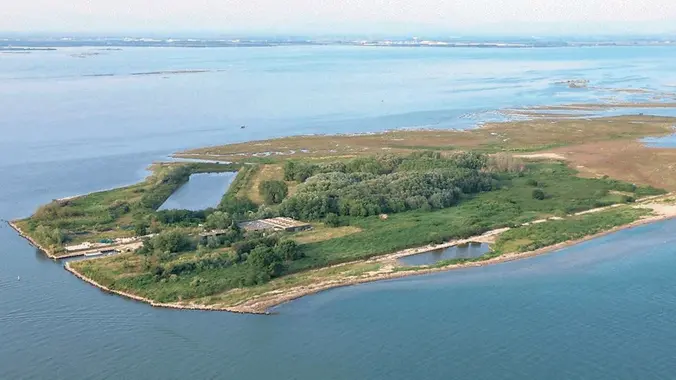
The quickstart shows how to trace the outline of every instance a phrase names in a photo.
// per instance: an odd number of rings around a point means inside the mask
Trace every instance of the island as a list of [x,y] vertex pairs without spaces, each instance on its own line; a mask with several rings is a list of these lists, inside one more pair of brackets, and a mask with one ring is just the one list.
[[[161,307],[267,314],[274,306],[307,295],[335,287],[507,261],[537,255],[613,231],[676,216],[676,151],[646,145],[641,139],[673,135],[675,118],[640,115],[605,117],[575,117],[528,110],[529,119],[486,124],[472,130],[411,130],[364,134],[299,136],[203,148],[176,153],[174,157],[193,160],[154,163],[147,179],[135,185],[52,201],[38,208],[31,217],[10,222],[16,230],[53,259],[74,258],[65,263],[65,269],[100,289]],[[161,205],[195,173],[236,172],[236,177],[216,206],[202,210],[160,209]],[[423,260],[406,260],[428,254]]]

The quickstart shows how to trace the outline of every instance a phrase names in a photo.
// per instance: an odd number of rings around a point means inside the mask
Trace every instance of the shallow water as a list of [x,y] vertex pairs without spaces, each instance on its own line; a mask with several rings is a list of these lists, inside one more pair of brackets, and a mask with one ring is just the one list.
[[183,185],[170,196],[158,210],[183,209],[197,211],[212,207],[216,207],[234,179],[237,173],[200,173],[191,175],[188,182]]
[[488,244],[478,243],[470,243],[466,244],[458,245],[443,249],[426,252],[401,258],[398,261],[403,265],[410,266],[431,265],[443,260],[458,259],[468,259],[481,257],[491,250]]
[[[406,379],[415,378],[532,379],[670,379],[676,371],[673,353],[676,348],[676,281],[675,220],[621,232],[548,255],[512,263],[337,289],[280,306],[273,317],[208,312],[163,310],[102,293],[65,272],[60,264],[46,259],[3,223],[0,227],[0,379],[230,378],[234,379]],[[126,49],[83,59],[71,57],[72,50],[0,56],[0,219],[23,217],[50,199],[133,183],[147,175],[146,166],[179,149],[302,133],[364,132],[399,127],[469,127],[503,107],[590,101],[602,95],[595,90],[574,91],[551,82],[583,77],[603,86],[635,85],[657,88],[676,81],[673,68],[676,52],[673,48],[495,49],[379,49],[348,47],[298,47],[247,49]],[[135,76],[130,73],[198,68],[223,69],[209,73]],[[109,73],[115,76],[95,77],[84,75]]]
[[660,137],[650,138],[645,138],[642,140],[647,146],[657,148],[676,148],[676,134],[672,134],[672,135]]

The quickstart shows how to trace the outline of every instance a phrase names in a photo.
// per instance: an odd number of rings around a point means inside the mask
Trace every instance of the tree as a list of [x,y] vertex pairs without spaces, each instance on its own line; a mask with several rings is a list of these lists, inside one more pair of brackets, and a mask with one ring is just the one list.
[[534,189],[532,192],[532,197],[535,199],[539,200],[543,200],[547,197],[546,196],[545,192],[541,189],[537,188],[539,189]]
[[229,227],[233,224],[233,220],[228,213],[221,211],[215,211],[206,218],[205,226],[209,229],[225,229]]
[[286,183],[282,181],[276,180],[268,180],[261,183],[259,187],[259,193],[263,196],[265,203],[270,204],[277,204],[281,203],[284,198],[288,195],[288,187]]
[[248,263],[259,272],[265,273],[272,277],[279,276],[283,270],[282,260],[281,259],[272,248],[262,245],[253,249],[249,254],[247,258],[247,263]]
[[288,261],[292,261],[297,260],[305,256],[296,242],[292,240],[286,240],[280,242],[275,248],[277,255],[283,259]]

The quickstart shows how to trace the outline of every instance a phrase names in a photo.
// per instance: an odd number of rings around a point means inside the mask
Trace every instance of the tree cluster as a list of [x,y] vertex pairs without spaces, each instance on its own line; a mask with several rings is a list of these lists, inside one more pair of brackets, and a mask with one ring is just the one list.
[[299,219],[316,220],[324,218],[328,215],[364,217],[384,213],[393,213],[419,209],[428,210],[450,207],[458,202],[462,194],[470,194],[492,190],[494,183],[492,175],[484,170],[487,162],[486,156],[474,153],[461,153],[446,158],[435,152],[420,152],[404,158],[389,155],[359,158],[344,163],[316,164],[289,162],[285,167],[285,178],[302,179],[306,174],[311,173],[297,189],[296,193],[282,202],[280,212],[284,215]]
[[153,237],[144,241],[144,246],[137,252],[146,255],[154,253],[167,253],[172,254],[191,250],[195,248],[195,241],[186,234],[176,230],[166,230]]

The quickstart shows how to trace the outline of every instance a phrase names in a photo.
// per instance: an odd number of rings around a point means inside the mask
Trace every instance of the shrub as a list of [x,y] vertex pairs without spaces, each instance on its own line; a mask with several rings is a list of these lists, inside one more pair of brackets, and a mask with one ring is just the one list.
[[328,213],[324,221],[325,224],[330,227],[339,227],[341,224],[341,220],[339,216],[337,214],[333,213]]
[[546,196],[545,192],[541,189],[537,188],[539,189],[534,189],[532,192],[532,198],[535,199],[539,200],[543,200],[547,197]]

